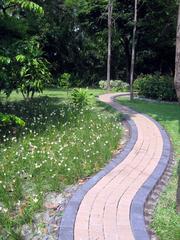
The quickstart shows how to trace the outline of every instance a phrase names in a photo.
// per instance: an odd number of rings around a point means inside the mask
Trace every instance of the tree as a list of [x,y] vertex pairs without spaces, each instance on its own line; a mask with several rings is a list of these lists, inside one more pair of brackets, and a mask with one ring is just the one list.
[[[108,33],[107,24],[107,8],[108,0],[45,0],[47,1],[36,0],[37,3],[42,5],[46,13],[43,18],[36,20],[38,18],[32,18],[30,31],[34,33],[38,29],[36,33],[41,40],[41,44],[48,60],[51,64],[55,78],[66,72],[71,74],[71,85],[98,85],[98,81],[107,79],[107,37]],[[175,0],[157,0],[151,1],[147,0],[139,1],[138,8],[138,19],[136,35],[135,68],[136,70],[134,75],[153,73],[157,71],[163,74],[174,74],[174,53],[175,51],[174,40],[176,25],[176,8]],[[130,83],[130,75],[133,37],[134,17],[134,1],[130,0],[123,0],[119,1],[113,1],[113,19],[115,23],[112,29],[111,56],[111,69],[110,74],[112,79],[121,79]]]
[[62,0],[56,1],[53,0],[49,1],[44,1],[43,6],[46,13],[45,17],[47,22],[50,23],[46,35],[44,43],[44,51],[47,53],[48,61],[52,63],[54,76],[56,77],[66,72],[71,74],[71,84],[75,86],[82,85],[86,86],[91,85],[97,85],[97,82],[101,79],[106,79],[107,45],[107,12],[103,15],[106,10],[107,4],[107,0],[70,1],[65,5]]
[[46,84],[50,82],[51,76],[48,69],[48,62],[42,57],[43,53],[41,49],[40,50],[40,45],[38,41],[34,38],[30,38],[32,39],[16,43],[17,50],[18,49],[20,54],[16,55],[14,64],[14,68],[16,72],[15,76],[17,80],[15,81],[16,85],[16,89],[20,91],[25,99],[27,100],[34,97],[35,92],[41,93],[43,90]]
[[136,37],[137,21],[137,8],[138,0],[135,0],[134,5],[135,3],[134,10],[134,25],[133,30],[132,45],[132,50],[131,63],[130,78],[130,99],[133,100],[133,87],[134,77],[134,73],[135,57],[135,51]]
[[[174,70],[174,40],[176,24],[176,5],[175,0],[156,0],[154,1],[144,0],[139,2],[138,7],[138,19],[136,35],[136,46],[135,57],[136,61],[135,64],[136,72],[135,76],[142,73],[146,74],[147,73],[160,72],[163,74],[173,74]],[[134,1],[130,0],[122,0],[118,1],[114,7],[114,17],[116,20],[116,28],[117,32],[116,35],[119,35],[119,54],[116,59],[121,69],[120,76],[124,79],[126,78],[130,84],[130,74],[131,64],[133,28],[134,24],[133,20],[134,16]]]
[[[175,70],[175,85],[177,96],[179,102],[180,104],[180,4],[179,2],[178,16],[177,27],[176,44],[176,53]],[[176,208],[178,213],[180,214],[180,170],[179,172],[178,185],[177,192],[176,203],[177,201],[177,206]]]
[[[13,89],[18,90],[22,93],[25,98],[33,97],[35,92],[41,92],[45,82],[49,80],[50,75],[47,67],[46,60],[42,56],[42,52],[39,45],[38,41],[32,38],[31,39],[30,28],[26,11],[29,11],[41,16],[44,14],[44,9],[37,4],[31,1],[25,0],[8,0],[6,1],[2,1],[0,5],[0,21],[1,29],[0,33],[3,37],[0,41],[1,46],[0,51],[0,63],[2,67],[0,73],[1,81],[0,86],[0,90],[2,90],[9,96]],[[34,14],[32,17],[34,18]]]
[[[27,27],[26,23],[22,20],[21,16],[23,10],[29,10],[34,12],[40,14],[40,15],[44,13],[43,9],[37,4],[31,1],[23,0],[2,0],[0,3],[0,45],[0,63],[1,67],[0,76],[0,91],[3,89],[6,93],[8,95],[14,87],[12,80],[14,76],[14,67],[11,66],[13,60],[9,53],[11,52],[11,44],[23,37],[23,35],[26,35]],[[16,116],[0,113],[0,126],[14,125],[15,124],[20,126],[24,126],[25,122],[21,119]]]
[[[176,44],[176,53],[175,70],[175,81],[174,79],[175,85],[175,90],[176,88],[177,97],[180,104],[180,3],[179,5],[178,16],[177,27]],[[180,207],[180,198],[179,200],[179,209]],[[180,213],[180,208],[179,211]]]
[[107,66],[107,87],[108,91],[110,88],[110,84],[111,70],[111,46],[112,30],[112,20],[113,6],[113,2],[110,0],[109,0],[108,7],[108,51]]

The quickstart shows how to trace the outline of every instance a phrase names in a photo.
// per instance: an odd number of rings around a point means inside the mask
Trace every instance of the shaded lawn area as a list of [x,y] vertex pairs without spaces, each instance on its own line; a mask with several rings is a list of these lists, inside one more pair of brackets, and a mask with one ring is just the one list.
[[177,104],[153,103],[139,100],[135,100],[131,102],[126,98],[119,98],[118,101],[123,104],[132,108],[139,112],[145,113],[149,115],[159,122],[167,131],[169,133],[171,140],[173,144],[176,161],[177,163],[174,169],[173,176],[170,181],[165,191],[162,195],[158,204],[155,211],[154,219],[152,223],[152,227],[156,232],[160,239],[161,240],[180,240],[180,217],[176,213],[176,195],[178,175],[178,165],[180,165],[180,106]]
[[[70,95],[73,90],[74,89],[69,89],[69,91],[63,90],[59,88],[48,88],[44,90],[43,93],[37,93],[36,92],[35,97],[44,96],[54,97],[52,98],[58,97],[59,100],[64,100],[68,98],[66,97],[70,97]],[[94,97],[99,95],[102,94],[106,93],[106,91],[101,89],[87,88],[81,88],[88,91],[87,92],[91,95],[94,96]],[[7,100],[10,102],[19,101],[23,100],[23,98],[22,94],[18,94],[14,91]],[[0,100],[2,101],[6,101],[6,96],[2,94],[0,94]]]
[[105,92],[100,90],[90,90],[92,105],[85,109],[79,109],[71,104],[67,98],[66,92],[64,91],[50,89],[46,91],[38,97],[28,102],[23,101],[21,95],[13,93],[8,102],[1,96],[0,112],[14,114],[24,119],[27,123],[24,129],[12,127],[6,128],[0,128],[0,209],[0,236],[4,239],[21,239],[20,235],[21,225],[32,222],[33,214],[41,209],[43,200],[46,193],[53,191],[61,192],[66,185],[73,184],[82,178],[88,177],[101,169],[111,157],[114,151],[117,147],[122,133],[121,125],[119,124],[120,116],[114,112],[109,112],[103,104],[96,104],[95,95]]

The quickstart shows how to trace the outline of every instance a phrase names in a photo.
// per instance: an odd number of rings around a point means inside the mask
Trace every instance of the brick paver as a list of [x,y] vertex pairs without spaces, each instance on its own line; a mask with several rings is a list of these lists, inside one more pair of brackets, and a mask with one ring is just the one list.
[[118,104],[113,102],[111,97],[115,95],[108,94],[106,95],[100,96],[100,100],[109,104],[116,108],[119,111],[129,115],[136,125],[138,130],[138,138],[134,147],[128,156],[124,160],[123,162],[116,167],[99,181],[85,196],[79,208],[76,219],[74,233],[74,240],[133,240],[134,238],[130,221],[130,212],[131,202],[138,190],[153,172],[159,162],[163,148],[163,141],[159,129],[151,120],[140,114],[134,112],[125,107],[122,107]]

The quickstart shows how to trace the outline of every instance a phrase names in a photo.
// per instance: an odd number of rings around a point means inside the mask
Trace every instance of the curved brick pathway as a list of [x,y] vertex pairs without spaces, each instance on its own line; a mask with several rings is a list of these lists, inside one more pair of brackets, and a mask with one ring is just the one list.
[[[145,228],[143,213],[143,208],[146,198],[162,174],[166,167],[167,162],[170,155],[170,144],[168,141],[164,142],[162,129],[154,121],[147,117],[117,103],[112,100],[119,94],[107,94],[99,97],[100,100],[110,105],[118,111],[128,115],[130,119],[131,131],[134,138],[128,148],[126,153],[119,163],[112,166],[99,177],[97,173],[97,180],[84,187],[70,203],[69,212],[65,213],[64,219],[61,221],[59,240],[67,240],[131,240],[135,239],[140,240],[150,239]],[[71,219],[67,220],[68,214]]]

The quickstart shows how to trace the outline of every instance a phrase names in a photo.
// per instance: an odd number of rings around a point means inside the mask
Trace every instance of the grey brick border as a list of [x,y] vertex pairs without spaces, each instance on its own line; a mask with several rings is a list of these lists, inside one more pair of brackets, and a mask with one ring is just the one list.
[[137,128],[133,120],[129,119],[127,119],[127,123],[129,130],[130,137],[128,142],[122,151],[113,158],[107,166],[102,170],[85,183],[78,189],[70,200],[65,210],[62,218],[60,223],[58,240],[73,240],[74,238],[74,226],[76,218],[77,213],[82,200],[87,192],[100,180],[119,164],[120,164],[131,151],[135,144],[137,140],[138,132],[137,133]]
[[[150,240],[150,236],[147,228],[145,223],[144,210],[145,203],[165,172],[172,155],[172,148],[170,140],[166,132],[159,123],[147,115],[140,113],[152,121],[159,128],[163,141],[163,152],[160,160],[156,168],[152,174],[142,186],[138,191],[133,199],[131,206],[130,213],[130,217],[131,225],[135,240]],[[77,213],[82,200],[87,192],[101,179],[114,168],[125,159],[125,158],[131,151],[136,142],[138,135],[137,128],[133,120],[127,118],[127,124],[129,128],[130,138],[128,142],[122,151],[113,158],[109,164],[102,170],[85,183],[78,189],[70,200],[65,210],[60,224],[58,240],[74,240],[74,226],[76,218]],[[112,97],[112,100],[120,96],[126,94],[119,94]],[[109,105],[113,107],[113,103]],[[115,100],[114,102],[116,105],[117,103]],[[130,111],[135,112],[134,109]]]

